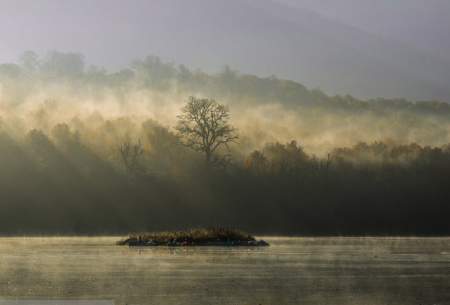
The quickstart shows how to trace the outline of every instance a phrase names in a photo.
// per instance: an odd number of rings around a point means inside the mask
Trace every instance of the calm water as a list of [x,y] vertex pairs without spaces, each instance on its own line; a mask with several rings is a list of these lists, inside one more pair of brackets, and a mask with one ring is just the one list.
[[40,299],[45,298],[68,299],[112,299],[117,304],[284,304],[421,304],[450,304],[450,238],[266,238],[272,246],[258,249],[234,248],[161,248],[133,249],[113,245],[117,238],[107,237],[101,238],[0,238],[0,298]]

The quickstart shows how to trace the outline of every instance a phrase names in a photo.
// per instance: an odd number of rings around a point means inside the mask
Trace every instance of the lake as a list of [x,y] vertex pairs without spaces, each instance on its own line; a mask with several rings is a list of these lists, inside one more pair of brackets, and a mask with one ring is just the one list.
[[450,238],[305,238],[267,237],[270,247],[252,248],[197,247],[187,248],[151,248],[139,249],[114,245],[118,237],[9,237],[0,239],[0,299],[91,299],[114,300],[116,304],[221,304],[225,305],[256,304],[361,304],[365,305],[408,304],[432,305],[437,304],[450,304]]

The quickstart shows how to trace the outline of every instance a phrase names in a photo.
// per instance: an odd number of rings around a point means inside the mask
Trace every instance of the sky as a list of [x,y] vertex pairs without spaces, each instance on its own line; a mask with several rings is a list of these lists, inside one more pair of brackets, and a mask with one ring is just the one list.
[[[268,76],[274,74],[282,78],[292,79],[333,94],[351,93],[363,97],[385,96],[390,97],[403,96],[414,99],[436,99],[450,100],[450,35],[450,1],[444,0],[231,0],[134,0],[130,1],[112,0],[0,0],[0,62],[17,61],[18,56],[25,50],[33,50],[42,54],[50,50],[84,53],[87,62],[111,69],[126,67],[132,60],[152,54],[171,61],[210,72],[218,71],[226,65],[246,73]],[[382,73],[390,75],[385,81]]]
[[356,27],[360,29],[386,38],[404,42],[412,47],[428,51],[449,61],[450,61],[450,1],[445,0],[328,0],[280,0],[280,2],[294,6],[307,8],[315,11],[328,18]]

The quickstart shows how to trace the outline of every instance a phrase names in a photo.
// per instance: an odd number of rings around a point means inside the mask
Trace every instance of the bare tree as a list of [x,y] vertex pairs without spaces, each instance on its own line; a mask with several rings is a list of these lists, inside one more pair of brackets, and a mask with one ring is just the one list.
[[187,104],[182,109],[182,114],[178,115],[178,123],[176,128],[183,144],[188,147],[204,154],[207,162],[210,163],[217,160],[220,164],[220,158],[212,158],[217,149],[223,146],[227,148],[229,143],[234,142],[238,139],[235,128],[228,123],[230,116],[228,108],[212,99],[202,99],[191,96]]
[[119,146],[119,150],[121,158],[126,169],[128,173],[134,175],[140,173],[139,160],[140,156],[142,155],[144,151],[140,139],[136,144],[132,144],[129,140],[127,140]]

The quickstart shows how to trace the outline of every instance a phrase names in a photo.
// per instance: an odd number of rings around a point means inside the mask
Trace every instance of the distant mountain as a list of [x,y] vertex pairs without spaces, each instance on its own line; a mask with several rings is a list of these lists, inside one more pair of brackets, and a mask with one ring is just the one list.
[[228,64],[243,71],[263,75],[275,74],[281,77],[297,80],[311,87],[319,87],[328,92],[342,94],[349,93],[361,97],[404,97],[414,99],[438,99],[450,101],[450,65],[446,62],[396,42],[383,39],[350,26],[326,19],[314,12],[266,0],[232,0],[228,1],[194,0],[190,1],[172,0],[170,1],[154,1],[159,15],[151,15],[155,23],[164,27],[149,31],[164,31],[167,35],[163,42],[162,52],[172,58],[201,67]]
[[[405,45],[396,40],[373,34],[344,22],[299,6],[293,6],[279,0],[137,0],[129,2],[118,0],[90,0],[68,1],[46,0],[38,3],[22,0],[16,0],[13,5],[6,5],[0,12],[0,20],[11,26],[0,28],[2,43],[10,49],[24,50],[31,49],[40,52],[47,50],[78,51],[86,55],[87,60],[109,67],[123,66],[132,59],[151,54],[209,72],[215,71],[227,64],[245,73],[267,76],[274,74],[281,78],[294,80],[313,88],[320,88],[331,94],[351,94],[359,98],[378,97],[405,97],[413,100],[436,99],[450,102],[450,62],[435,54]],[[0,48],[0,57],[5,52]],[[432,2],[426,6],[434,7]]]
[[383,38],[405,43],[414,48],[432,54],[445,60],[450,63],[450,0],[379,0],[375,1],[369,0],[272,0],[296,7],[305,8],[316,12],[326,18],[338,21],[344,24],[350,25]]

